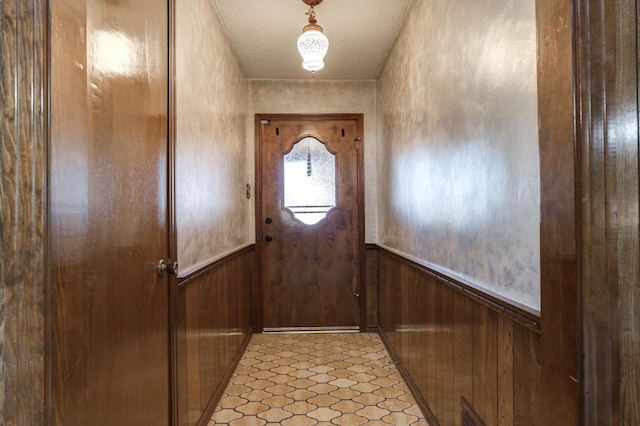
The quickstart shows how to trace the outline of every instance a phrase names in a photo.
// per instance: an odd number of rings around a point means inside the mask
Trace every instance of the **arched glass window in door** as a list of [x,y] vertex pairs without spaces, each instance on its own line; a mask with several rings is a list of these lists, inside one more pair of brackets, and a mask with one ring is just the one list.
[[329,211],[336,207],[336,161],[335,154],[329,151],[326,145],[314,137],[306,137],[294,144],[293,149],[284,155],[284,193],[283,207],[291,212],[295,219],[307,225],[314,225],[326,218]]

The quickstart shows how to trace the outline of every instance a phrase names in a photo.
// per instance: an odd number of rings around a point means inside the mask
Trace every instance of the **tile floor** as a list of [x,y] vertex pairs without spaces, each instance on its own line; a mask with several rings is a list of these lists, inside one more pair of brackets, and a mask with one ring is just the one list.
[[393,425],[428,425],[414,399],[388,354],[379,336],[373,333],[312,333],[308,334],[274,333],[270,334],[257,334],[253,336],[210,421],[209,426],[220,424],[236,425],[362,425],[366,424]]

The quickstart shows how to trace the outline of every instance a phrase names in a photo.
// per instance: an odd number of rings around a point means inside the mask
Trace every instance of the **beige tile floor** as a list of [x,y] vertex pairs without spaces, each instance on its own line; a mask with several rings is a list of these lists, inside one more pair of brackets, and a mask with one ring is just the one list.
[[270,334],[257,334],[253,336],[210,421],[209,426],[220,424],[236,425],[362,425],[366,424],[393,425],[428,425],[414,399],[388,354],[379,336],[373,333],[312,333],[308,334],[274,333]]

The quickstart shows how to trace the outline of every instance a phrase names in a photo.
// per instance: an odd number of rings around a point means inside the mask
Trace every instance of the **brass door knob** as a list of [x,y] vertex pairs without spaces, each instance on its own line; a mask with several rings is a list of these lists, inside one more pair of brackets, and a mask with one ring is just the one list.
[[161,259],[157,264],[156,269],[159,276],[161,276],[166,272],[167,274],[176,275],[178,271],[178,262],[172,262],[166,263],[164,259]]

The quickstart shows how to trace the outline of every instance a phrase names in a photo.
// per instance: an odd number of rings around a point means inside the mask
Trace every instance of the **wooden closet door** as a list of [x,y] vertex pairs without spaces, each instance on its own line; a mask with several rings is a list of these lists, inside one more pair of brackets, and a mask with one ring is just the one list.
[[159,276],[155,263],[168,257],[168,134],[167,127],[168,93],[168,3],[156,0],[114,1],[82,0],[52,0],[51,5],[51,142],[50,151],[51,307],[51,416],[53,425],[169,425],[170,396],[169,361],[169,291],[167,274]]

